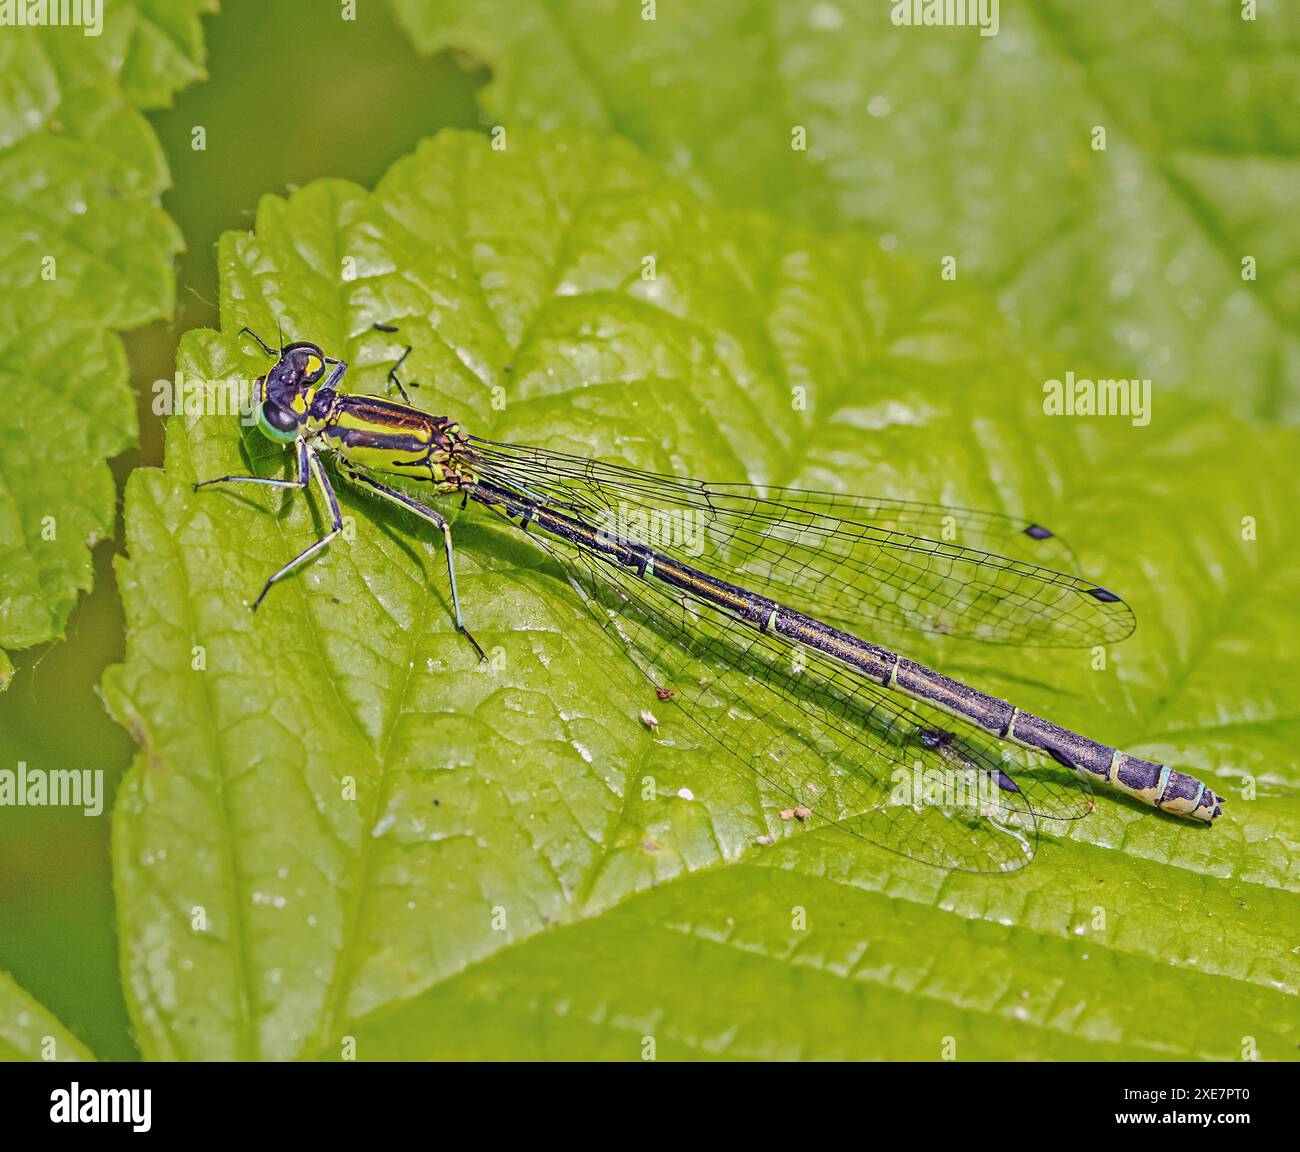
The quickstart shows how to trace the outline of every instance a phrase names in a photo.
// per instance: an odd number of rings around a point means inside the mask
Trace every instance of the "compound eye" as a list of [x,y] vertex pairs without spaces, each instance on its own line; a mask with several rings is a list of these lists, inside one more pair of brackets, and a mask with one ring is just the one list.
[[298,424],[297,419],[293,412],[268,401],[263,406],[263,413],[268,423],[277,430],[283,432],[296,432]]
[[259,425],[262,432],[271,439],[282,442],[289,442],[296,438],[299,430],[299,422],[294,413],[268,400],[261,407],[259,411],[260,416]]

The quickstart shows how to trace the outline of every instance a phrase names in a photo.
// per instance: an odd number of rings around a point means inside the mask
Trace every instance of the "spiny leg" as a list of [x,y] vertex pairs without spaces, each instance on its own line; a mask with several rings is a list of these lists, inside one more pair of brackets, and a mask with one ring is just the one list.
[[308,463],[309,473],[315,477],[328,503],[331,515],[331,530],[302,552],[269,578],[252,606],[255,612],[274,585],[304,565],[325,548],[343,529],[342,513],[335,494],[318,455],[306,446],[305,441],[300,441]]
[[[410,403],[410,398],[402,382],[397,375],[397,371],[412,351],[412,346],[408,345],[389,371],[388,378],[390,384],[396,387],[405,402]],[[398,332],[399,328],[393,325],[376,322],[371,327],[376,331],[389,334]],[[419,384],[411,380],[410,387],[418,388]]]
[[[410,397],[397,374],[398,370],[412,351],[412,346],[408,345],[389,371],[388,376],[389,383],[396,387],[405,402],[410,403]],[[412,380],[409,387],[418,388],[419,384]]]
[[327,380],[320,387],[319,391],[323,392],[335,389],[349,368],[348,362],[330,357],[324,357],[325,363],[335,366]]
[[453,605],[455,626],[466,638],[474,648],[482,662],[487,660],[484,650],[463,623],[454,567],[454,555],[450,525],[440,514],[397,491],[379,483],[355,469],[340,468],[344,475],[353,482],[368,488],[385,499],[415,514],[441,530],[444,536],[447,562]]
[[228,475],[194,483],[193,487],[195,491],[207,486],[222,483],[249,483],[278,488],[304,489],[308,487],[310,476],[309,451],[305,440],[298,439],[298,479],[288,480],[247,475]]

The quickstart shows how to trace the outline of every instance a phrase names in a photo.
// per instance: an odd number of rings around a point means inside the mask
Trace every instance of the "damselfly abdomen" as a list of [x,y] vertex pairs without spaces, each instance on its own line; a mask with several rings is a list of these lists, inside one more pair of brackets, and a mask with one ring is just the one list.
[[347,479],[436,526],[444,535],[456,625],[483,656],[464,624],[456,583],[450,525],[435,509],[374,477],[394,476],[490,509],[525,531],[552,556],[586,606],[667,701],[751,773],[774,808],[809,811],[823,823],[907,856],[937,865],[979,871],[1015,870],[1033,857],[1041,822],[1074,820],[1093,808],[1089,784],[1099,782],[1162,811],[1209,823],[1221,812],[1221,798],[1194,777],[1080,736],[858,636],[928,631],[1003,644],[1072,647],[1114,643],[1133,631],[1133,613],[1117,594],[1054,566],[1067,553],[1048,529],[1004,516],[936,505],[740,484],[716,484],[649,473],[553,451],[483,440],[406,402],[338,390],[348,365],[301,341],[273,350],[258,338],[277,364],[259,381],[255,400],[260,431],[298,454],[295,481],[231,475],[200,483],[246,482],[307,489],[314,478],[331,510],[331,530],[270,578],[252,607],[280,580],[317,555],[342,529],[342,516],[321,454]]

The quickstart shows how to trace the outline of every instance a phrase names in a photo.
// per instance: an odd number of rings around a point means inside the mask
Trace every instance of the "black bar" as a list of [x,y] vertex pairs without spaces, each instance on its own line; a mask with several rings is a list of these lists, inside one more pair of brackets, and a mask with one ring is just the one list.
[[[1250,1134],[1254,1144],[1281,1139],[1291,1127],[1294,1069],[1276,1063],[969,1064],[958,1059],[924,1064],[874,1064],[868,1069],[829,1065],[746,1066],[743,1093],[734,1070],[694,1071],[586,1067],[577,1081],[571,1067],[443,1064],[12,1064],[0,1075],[0,1099],[9,1147],[33,1147],[61,1131],[88,1141],[110,1134],[174,1142],[201,1134],[206,1142],[229,1136],[292,1136],[297,1148],[319,1136],[323,1148],[396,1144],[494,1144],[521,1136],[532,1142],[582,1134],[604,1143],[606,1126],[619,1120],[611,1100],[634,1101],[641,1127],[663,1129],[663,1141],[678,1144],[685,1124],[693,1143],[728,1135],[733,1142],[738,1125],[768,1132],[795,1129],[815,1134],[819,1143],[840,1124],[859,1142],[874,1142],[873,1132],[909,1133],[906,1142],[930,1145],[946,1137],[969,1143],[997,1140],[1010,1124],[1015,1139],[1048,1146],[1131,1129],[1134,1147],[1151,1133],[1206,1136],[1221,1147],[1249,1147],[1236,1138]],[[147,1089],[148,1131],[135,1131],[132,1121],[51,1120],[52,1113],[64,1116],[74,1085],[79,1107],[89,1107],[87,1092],[136,1090],[137,1115],[143,1115]],[[716,1093],[708,1107],[691,1107],[690,1100],[701,1091]]]

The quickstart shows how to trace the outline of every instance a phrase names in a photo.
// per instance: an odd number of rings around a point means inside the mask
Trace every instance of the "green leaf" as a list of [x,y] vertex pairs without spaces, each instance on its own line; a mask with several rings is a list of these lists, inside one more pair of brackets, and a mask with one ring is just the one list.
[[[1027,513],[1071,538],[1085,571],[1126,594],[1142,622],[1136,637],[1106,653],[1020,652],[918,636],[907,652],[1068,726],[1197,773],[1230,802],[1212,830],[1099,796],[1096,813],[1010,878],[952,875],[782,820],[748,776],[653,692],[580,607],[562,577],[527,538],[474,507],[453,516],[466,620],[494,659],[482,667],[451,624],[441,543],[406,517],[344,487],[340,497],[356,533],[274,591],[255,617],[246,607],[267,576],[317,536],[321,517],[300,494],[192,488],[193,481],[235,472],[289,475],[285,453],[226,415],[172,418],[164,471],[137,471],[127,488],[128,559],[118,569],[129,624],[126,661],[105,677],[105,699],[141,745],[115,810],[114,857],[127,990],[142,1051],[151,1058],[337,1057],[352,1036],[359,1056],[642,1056],[642,1036],[655,1036],[662,1056],[936,1056],[950,1034],[961,1056],[1240,1057],[1248,1035],[1265,1058],[1295,1057],[1300,970],[1289,928],[1300,909],[1300,811],[1289,678],[1299,645],[1295,433],[1238,425],[1220,409],[1157,392],[1150,423],[1045,416],[1039,364],[976,294],[909,272],[859,235],[825,236],[711,207],[620,141],[513,134],[504,152],[475,135],[444,133],[395,165],[373,193],[333,180],[261,202],[253,234],[227,234],[220,247],[224,333],[191,331],[179,350],[183,378],[217,385],[265,372],[267,360],[237,329],[315,341],[350,361],[353,391],[384,391],[387,368],[406,341],[422,407],[460,416],[472,432],[671,471],[860,491]],[[653,736],[638,718],[650,706],[661,724]]]
[[0,1062],[49,1060],[72,1061],[92,1061],[95,1056],[54,1015],[36,1001],[6,973],[0,971]]
[[182,246],[178,230],[157,204],[169,176],[157,139],[137,106],[160,104],[201,69],[196,12],[213,9],[209,0],[172,3],[105,4],[102,35],[86,36],[80,27],[8,28],[0,39],[0,292],[0,390],[6,398],[6,418],[0,429],[0,648],[21,649],[61,636],[77,598],[93,581],[90,547],[113,530],[116,490],[106,462],[136,439],[136,414],[124,350],[113,330],[137,327],[171,311],[174,298],[173,258]]
[[[1238,411],[1295,421],[1300,414],[1300,233],[1293,211],[1300,126],[1294,114],[1296,14],[1262,6],[1257,20],[1243,20],[1238,6],[1205,0],[1171,10],[1122,0],[1049,0],[1001,6],[998,34],[984,38],[975,28],[894,27],[891,3],[725,0],[704,4],[660,0],[650,21],[640,3],[596,4],[586,0],[484,0],[469,5],[393,0],[397,13],[420,50],[460,49],[485,61],[493,74],[481,97],[489,117],[506,127],[571,125],[617,131],[730,204],[770,208],[804,224],[860,224],[890,249],[936,269],[944,256],[989,288],[1008,317],[1060,353],[1060,371],[1086,366],[1108,377],[1135,375],[1229,401]],[[794,127],[806,129],[806,151],[791,148]],[[1258,264],[1258,280],[1243,280],[1242,260]],[[1105,152],[1092,147],[1096,127],[1106,129]]]

